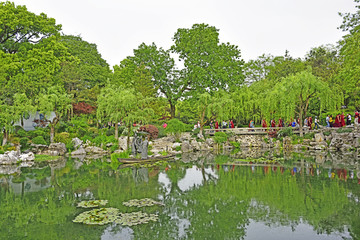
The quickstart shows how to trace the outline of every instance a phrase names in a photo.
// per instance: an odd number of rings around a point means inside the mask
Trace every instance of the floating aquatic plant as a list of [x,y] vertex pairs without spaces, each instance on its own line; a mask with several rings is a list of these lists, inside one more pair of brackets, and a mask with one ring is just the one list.
[[103,225],[114,222],[119,216],[119,210],[115,208],[102,208],[98,209],[95,209],[81,213],[72,221],[78,223],[82,223],[92,225]]
[[127,202],[123,202],[123,205],[130,207],[141,207],[157,205],[164,205],[160,202],[158,202],[152,199],[146,198],[142,199],[134,199],[130,200]]
[[78,203],[77,207],[88,208],[92,208],[101,206],[105,206],[108,202],[108,200],[91,200],[89,201],[83,201],[79,203]]
[[132,226],[147,223],[150,221],[154,221],[154,222],[158,220],[158,215],[154,214],[150,214],[144,213],[139,211],[139,212],[124,213],[120,213],[120,216],[115,221],[115,223],[127,226]]

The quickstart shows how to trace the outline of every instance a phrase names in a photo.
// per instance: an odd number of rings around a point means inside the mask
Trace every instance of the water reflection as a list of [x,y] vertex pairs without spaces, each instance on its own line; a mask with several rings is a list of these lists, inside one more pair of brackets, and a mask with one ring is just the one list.
[[[315,156],[293,156],[285,161],[262,164],[250,161],[244,166],[238,166],[236,162],[228,163],[229,158],[238,158],[240,153],[231,154],[227,156],[218,156],[210,154],[205,156],[198,155],[183,162],[178,161],[170,162],[165,166],[150,168],[126,168],[115,170],[105,161],[82,162],[78,160],[70,160],[35,168],[24,168],[12,175],[1,175],[0,180],[0,235],[5,239],[134,239],[316,239],[359,239],[360,235],[360,174],[358,162],[348,159],[341,162],[337,159],[333,165],[327,160],[320,164]],[[138,211],[123,206],[122,202],[132,199],[147,197],[157,199],[163,202],[166,206],[142,209],[146,211],[159,214],[159,222],[133,227],[122,227],[117,225],[99,226],[85,226],[71,221],[81,210],[75,207],[80,200],[97,199],[109,199],[109,206],[119,208],[121,212]],[[269,152],[269,159],[283,157]],[[330,159],[327,154],[322,159]]]

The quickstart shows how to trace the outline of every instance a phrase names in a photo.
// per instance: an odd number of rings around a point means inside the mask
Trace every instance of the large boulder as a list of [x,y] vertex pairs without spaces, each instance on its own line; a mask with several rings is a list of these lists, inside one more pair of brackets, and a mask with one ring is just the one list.
[[[118,140],[119,150],[123,150],[123,151],[127,150],[127,136],[120,136]],[[133,140],[133,137],[130,137],[130,144],[129,142],[130,146]]]
[[75,149],[78,149],[81,145],[82,147],[83,141],[82,140],[76,137],[77,138],[73,138],[72,141],[72,143]]
[[17,162],[19,159],[19,152],[17,151],[8,151],[3,154],[0,154],[0,165],[8,165],[17,164]]
[[315,141],[315,142],[320,143],[320,142],[324,142],[325,140],[325,135],[324,137],[323,133],[317,133],[314,135]]
[[90,155],[96,154],[103,155],[101,154],[105,154],[109,153],[101,148],[94,146],[88,146],[90,147],[86,147],[85,150],[87,154],[92,154]]
[[65,155],[66,151],[67,153],[66,145],[63,143],[51,143],[48,149],[42,152],[42,154],[44,154],[54,156],[59,156]]
[[35,156],[33,152],[30,152],[26,154],[21,154],[19,158],[20,160],[24,162],[33,161],[35,160]]
[[86,155],[86,151],[85,150],[81,145],[78,149],[72,152],[71,153],[72,156],[81,155]]
[[182,152],[184,153],[188,152],[192,152],[192,149],[190,143],[188,141],[184,141],[182,144],[181,149]]

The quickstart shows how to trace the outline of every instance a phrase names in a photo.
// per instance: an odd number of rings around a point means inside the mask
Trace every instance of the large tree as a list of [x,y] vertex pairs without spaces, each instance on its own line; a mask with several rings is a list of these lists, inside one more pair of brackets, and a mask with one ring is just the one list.
[[6,145],[9,134],[13,129],[15,123],[19,121],[23,118],[24,114],[29,114],[30,112],[34,112],[35,109],[31,103],[30,99],[24,94],[22,94],[16,93],[13,98],[13,101],[9,103],[9,102],[0,100],[0,129],[2,129],[3,134],[3,138],[2,145]]
[[134,89],[126,89],[119,87],[109,85],[102,90],[98,98],[97,118],[103,121],[110,121],[115,123],[115,138],[118,139],[118,123],[121,122],[126,126],[128,130],[127,147],[129,148],[130,135],[131,131],[131,127],[134,122],[140,122],[144,124],[148,122],[153,113],[152,109],[148,108],[144,108],[144,106],[149,99],[143,98],[141,94],[134,91]]
[[[360,109],[360,66],[360,50],[359,46],[360,38],[360,5],[355,6],[358,10],[354,14],[348,13],[340,14],[343,18],[343,24],[339,27],[344,31],[349,31],[349,33],[343,37],[343,38],[340,42],[340,55],[342,63],[341,68],[337,77],[337,81],[341,88],[344,94],[344,104],[347,106],[351,106],[355,108]],[[355,3],[360,3],[360,0],[354,0]]]
[[49,120],[50,130],[50,142],[53,143],[55,134],[55,128],[58,123],[68,111],[72,107],[71,103],[72,99],[72,96],[66,93],[64,88],[61,86],[52,86],[42,92],[37,99],[37,106],[40,113],[44,113],[48,118],[54,113],[55,115],[52,120]]
[[303,133],[302,126],[303,118],[306,116],[309,106],[314,99],[320,99],[320,108],[331,110],[339,106],[341,102],[341,96],[333,92],[327,83],[320,80],[311,73],[311,69],[297,73],[284,78],[271,89],[263,101],[261,107],[266,116],[270,118],[272,112],[276,117],[282,117],[286,119],[295,118],[299,118],[300,131],[301,137]]

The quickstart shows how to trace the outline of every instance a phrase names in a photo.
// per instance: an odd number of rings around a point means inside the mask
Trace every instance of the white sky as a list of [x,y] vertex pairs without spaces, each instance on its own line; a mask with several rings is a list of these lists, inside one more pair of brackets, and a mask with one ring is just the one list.
[[336,44],[344,34],[338,27],[342,23],[342,19],[337,12],[355,12],[355,3],[351,0],[217,0],[183,0],[179,1],[169,0],[66,0],[59,1],[49,0],[14,0],[16,5],[26,5],[28,10],[37,14],[43,12],[50,17],[55,18],[58,24],[62,24],[62,30],[64,34],[73,35],[80,35],[85,41],[96,44],[103,58],[112,66],[119,63],[128,56],[133,55],[133,51],[143,42],[147,44],[155,42],[157,46],[167,49],[173,44],[172,37],[178,28],[189,28],[196,23],[205,23],[220,29],[220,42],[227,42],[239,46],[244,60],[255,59],[264,53],[275,55],[284,55],[285,50],[289,50],[290,55],[294,57],[303,57],[311,48],[327,44]]

